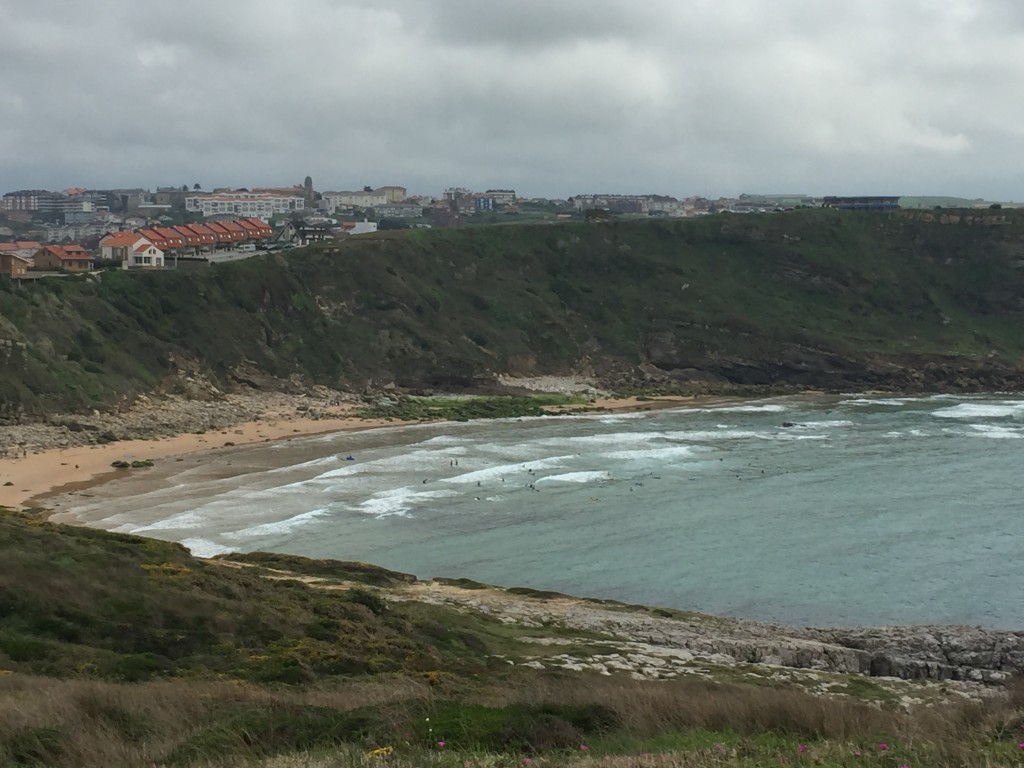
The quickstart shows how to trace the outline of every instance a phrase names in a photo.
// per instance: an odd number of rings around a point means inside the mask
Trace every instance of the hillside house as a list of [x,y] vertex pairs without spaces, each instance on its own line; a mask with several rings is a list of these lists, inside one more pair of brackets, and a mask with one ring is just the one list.
[[32,265],[30,261],[12,252],[0,251],[0,274],[13,278],[23,277],[28,273],[28,268]]
[[35,267],[52,270],[60,270],[68,272],[87,272],[95,268],[93,257],[81,245],[70,244],[65,246],[57,245],[51,245],[45,246],[36,252],[33,257]]
[[151,242],[145,242],[137,245],[129,259],[122,262],[122,269],[162,269],[165,265],[164,253]]
[[308,223],[304,221],[288,221],[276,239],[277,244],[284,245],[305,246],[333,238],[332,234],[327,224]]
[[152,244],[150,240],[134,232],[118,232],[109,234],[100,240],[100,259],[108,261],[118,261],[123,263],[131,259],[137,247],[143,243]]
[[208,253],[215,250],[219,239],[216,233],[206,226],[199,224],[187,224],[175,227],[179,232],[186,230],[199,239],[199,245],[196,249],[196,254]]
[[346,235],[352,235],[369,234],[378,231],[378,226],[377,222],[372,222],[365,220],[361,222],[343,222],[340,227],[341,232]]
[[0,251],[8,253],[13,253],[31,262],[33,256],[38,250],[42,248],[42,243],[35,241],[13,241],[11,242],[0,242]]

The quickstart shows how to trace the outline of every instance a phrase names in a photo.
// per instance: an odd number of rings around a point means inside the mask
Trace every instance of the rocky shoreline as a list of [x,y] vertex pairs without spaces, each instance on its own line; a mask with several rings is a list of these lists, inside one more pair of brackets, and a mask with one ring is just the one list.
[[[178,381],[181,393],[157,393],[142,395],[116,409],[94,410],[90,413],[56,413],[45,417],[0,425],[0,459],[57,450],[129,440],[156,440],[183,434],[222,430],[247,422],[300,418],[317,420],[352,416],[355,408],[367,400],[367,395],[340,391],[321,386],[302,386],[298,382],[284,381],[262,382],[274,386],[241,388],[231,392],[222,391],[202,375],[194,373]],[[525,395],[538,393],[581,394],[593,397],[608,396],[588,379],[569,376],[518,377],[499,376],[495,385],[504,393]],[[395,391],[386,386],[377,397],[392,397]]]
[[314,420],[348,415],[361,399],[355,395],[316,387],[315,391],[293,394],[257,390],[226,394],[214,390],[201,400],[177,395],[140,396],[128,407],[118,412],[105,413],[95,410],[89,414],[54,414],[39,422],[0,426],[0,458],[11,458],[48,451],[131,440],[156,440],[182,434],[222,430],[247,422],[301,417]]
[[[1001,683],[1024,672],[1024,632],[988,630],[978,627],[942,626],[901,626],[866,628],[800,628],[669,611],[636,609],[565,597],[535,599],[496,589],[464,589],[434,582],[415,584],[388,597],[448,603],[528,626],[559,625],[615,638],[618,646],[615,652],[582,657],[569,653],[543,656],[527,663],[600,672],[627,671],[638,677],[665,678],[720,666],[754,665],[763,670],[847,675],[973,687]],[[0,428],[0,458],[127,440],[157,440],[183,434],[222,430],[247,422],[301,419],[316,420],[350,416],[363,397],[322,388],[290,392],[253,390],[225,394],[203,382],[201,394],[140,397],[119,412],[51,415],[44,423],[10,425]],[[523,392],[546,391],[601,393],[581,379],[548,377],[502,381],[503,386]]]
[[[414,584],[387,592],[391,599],[441,603],[491,616],[506,623],[539,628],[556,627],[609,637],[599,653],[545,653],[524,662],[530,666],[612,674],[625,671],[635,678],[666,679],[691,673],[716,678],[723,666],[757,677],[812,681],[814,686],[840,693],[847,682],[829,676],[866,677],[907,692],[904,684],[913,684],[916,697],[928,692],[974,696],[1024,673],[1024,632],[992,630],[963,626],[901,626],[825,629],[789,627],[753,621],[612,604],[564,596],[524,596],[497,588],[465,588],[433,581]],[[574,641],[545,638],[538,644],[550,646]]]

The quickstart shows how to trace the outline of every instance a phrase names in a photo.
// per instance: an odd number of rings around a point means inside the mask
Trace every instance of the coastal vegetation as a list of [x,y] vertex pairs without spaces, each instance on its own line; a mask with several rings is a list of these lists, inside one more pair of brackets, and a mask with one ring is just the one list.
[[535,417],[551,414],[589,410],[589,400],[583,397],[553,394],[524,396],[465,396],[427,397],[401,396],[393,398],[380,398],[356,412],[363,418],[390,419],[409,421],[430,421],[434,420],[467,421],[474,419]]
[[[592,407],[578,395],[507,396],[502,375],[580,374],[620,393],[774,392],[806,387],[920,389],[1020,388],[1024,356],[1024,216],[1014,211],[866,214],[813,210],[770,216],[394,232],[213,267],[206,272],[118,273],[16,285],[0,279],[0,420],[29,418],[57,410],[114,409],[143,392],[216,395],[233,387],[302,391],[317,384],[366,393],[361,416],[397,420],[516,418]],[[753,648],[749,662],[681,662],[669,679],[648,679],[621,665],[620,638],[540,613],[525,621],[493,610],[479,596],[497,589],[463,578],[438,579],[433,583],[469,596],[463,601],[415,598],[415,576],[366,564],[256,552],[199,560],[178,544],[47,522],[43,511],[0,510],[0,766],[423,766],[488,768],[502,766],[873,766],[888,768],[1019,766],[1024,755],[1024,687],[1018,679],[973,688],[848,674],[792,676],[783,665],[765,667]],[[718,619],[512,586],[500,594],[534,608],[566,600],[652,621],[685,622],[711,633]],[[565,664],[565,659],[612,659],[611,665]],[[114,462],[117,469],[145,469],[148,461]]]
[[827,389],[1001,389],[1019,385],[1024,342],[1018,331],[1024,307],[1024,211],[858,213],[823,210],[800,210],[771,216],[716,216],[684,221],[640,221],[389,232],[216,266],[202,272],[112,273],[19,285],[0,279],[0,403],[7,417],[116,405],[147,391],[188,392],[193,375],[210,378],[221,390],[239,387],[290,388],[320,384],[350,391],[380,391],[386,384],[411,393],[497,392],[496,375],[584,374],[611,390],[716,392]]
[[[415,577],[373,566],[257,553],[200,561],[175,544],[46,522],[35,513],[0,513],[0,535],[6,555],[0,567],[0,765],[91,766],[140,765],[191,766],[512,766],[516,765],[705,766],[831,765],[836,766],[1019,766],[1024,718],[1024,689],[1017,681],[979,700],[946,699],[908,708],[879,682],[852,676],[843,696],[826,696],[785,680],[724,668],[718,677],[688,676],[657,682],[523,665],[549,647],[601,650],[612,639],[553,624],[528,626],[444,604],[398,599]],[[556,597],[532,592],[520,599]],[[466,583],[471,595],[484,585]]]

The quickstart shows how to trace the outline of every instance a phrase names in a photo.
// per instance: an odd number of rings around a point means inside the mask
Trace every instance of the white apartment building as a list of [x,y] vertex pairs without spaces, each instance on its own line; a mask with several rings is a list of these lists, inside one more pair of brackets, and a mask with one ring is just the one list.
[[271,193],[233,192],[195,195],[185,197],[185,207],[187,211],[200,213],[205,217],[225,214],[242,217],[256,217],[265,221],[276,215],[305,210],[305,199],[300,196],[279,195]]
[[324,192],[322,196],[328,210],[333,211],[340,207],[350,206],[358,208],[375,208],[389,203],[388,194],[381,190],[368,191],[350,191]]

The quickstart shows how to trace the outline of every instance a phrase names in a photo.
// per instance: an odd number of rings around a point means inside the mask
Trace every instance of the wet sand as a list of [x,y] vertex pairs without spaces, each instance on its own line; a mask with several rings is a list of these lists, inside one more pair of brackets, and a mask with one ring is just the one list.
[[315,419],[295,416],[284,416],[275,419],[244,423],[225,430],[200,434],[182,434],[167,439],[122,441],[107,444],[46,451],[20,458],[0,460],[0,506],[15,507],[41,506],[44,499],[55,494],[87,488],[98,483],[123,475],[124,471],[112,468],[113,461],[159,460],[188,455],[214,455],[228,443],[241,446],[346,430],[367,429],[382,426],[394,426],[394,422],[364,419],[353,416]]
[[[159,460],[188,456],[214,457],[227,443],[242,446],[343,431],[402,426],[403,422],[360,418],[350,415],[313,419],[297,411],[293,413],[280,413],[260,421],[242,423],[220,431],[200,434],[181,434],[165,439],[121,441],[105,444],[44,451],[19,458],[0,459],[0,506],[28,508],[42,506],[47,498],[63,493],[82,490],[123,475],[125,471],[111,468],[114,461]],[[635,398],[598,400],[581,408],[614,411],[640,411],[712,404],[734,399],[709,396],[666,397],[639,400]]]

